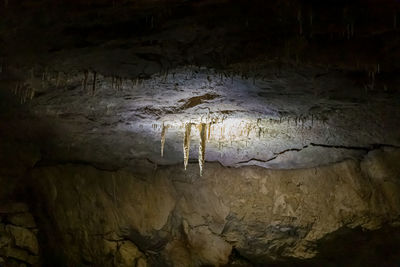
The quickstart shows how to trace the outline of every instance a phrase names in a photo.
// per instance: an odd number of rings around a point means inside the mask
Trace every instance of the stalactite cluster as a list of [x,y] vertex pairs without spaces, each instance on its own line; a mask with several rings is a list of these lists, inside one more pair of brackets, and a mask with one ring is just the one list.
[[13,88],[13,93],[19,97],[20,99],[20,103],[22,104],[27,102],[27,100],[32,100],[35,94],[35,90],[32,88],[24,84],[17,82],[14,89]]
[[365,84],[364,87],[365,91],[368,92],[370,90],[374,90],[375,86],[376,75],[380,73],[380,65],[379,63],[372,67],[372,71],[371,68],[368,72],[369,84]]
[[[94,95],[96,90],[97,82],[97,72],[94,71],[92,72],[85,70],[83,74],[84,74],[84,76],[82,80],[82,90],[91,94]],[[91,87],[88,86],[90,73],[91,75],[92,73]]]
[[111,79],[111,87],[112,89],[116,89],[117,91],[121,91],[123,87],[123,82],[124,82],[123,78],[116,76],[112,76]]
[[[257,138],[276,137],[277,133],[276,129],[277,125],[284,124],[288,126],[287,131],[295,130],[296,131],[311,130],[317,123],[316,128],[326,124],[328,118],[323,115],[313,114],[308,116],[304,115],[294,116],[283,116],[278,119],[269,118],[265,119],[259,118],[255,120],[242,120],[228,119],[225,114],[220,117],[210,117],[209,113],[206,122],[202,119],[186,122],[182,124],[178,124],[163,122],[161,125],[157,124],[152,124],[153,130],[157,131],[161,128],[160,153],[162,158],[164,155],[164,149],[166,140],[166,136],[168,129],[173,129],[184,130],[183,146],[184,167],[186,171],[189,159],[191,136],[194,130],[199,132],[199,140],[198,160],[201,176],[204,170],[206,145],[207,141],[217,142],[219,150],[226,147],[226,143],[229,142],[231,147],[233,142],[237,142],[245,147],[249,146],[250,140]],[[283,131],[279,134],[285,134]]]

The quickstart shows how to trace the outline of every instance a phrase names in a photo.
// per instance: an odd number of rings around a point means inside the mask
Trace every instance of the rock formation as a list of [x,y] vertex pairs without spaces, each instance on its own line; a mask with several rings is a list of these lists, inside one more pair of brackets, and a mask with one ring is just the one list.
[[39,245],[37,235],[38,230],[35,221],[26,204],[22,203],[8,203],[0,206],[0,264],[6,266],[23,266],[27,264],[34,266],[39,266]]
[[116,1],[94,0],[22,0],[5,2],[0,5],[0,266],[364,266],[397,266],[400,261],[400,60],[398,17],[400,2],[395,0],[341,1],[263,0],[126,0]]
[[[270,170],[259,167],[244,167],[236,169],[227,169],[218,164],[208,163],[201,178],[195,164],[189,164],[186,171],[177,166],[161,167],[145,177],[126,170],[107,171],[99,170],[92,166],[72,164],[37,168],[31,173],[35,189],[45,202],[43,213],[52,213],[52,220],[48,230],[57,229],[62,242],[57,245],[61,254],[73,265],[85,262],[96,266],[103,263],[120,265],[126,262],[155,265],[159,262],[168,263],[174,266],[197,266],[208,265],[219,266],[230,263],[232,251],[248,262],[257,263],[302,259],[311,263],[329,238],[346,230],[356,232],[358,228],[365,232],[390,227],[397,227],[400,223],[400,169],[397,163],[400,156],[400,149],[383,148],[371,151],[360,161],[351,160],[320,167],[292,170]],[[338,239],[338,245],[348,247],[352,244]],[[49,236],[51,242],[60,242],[59,238],[52,240],[56,236]],[[361,262],[367,263],[368,257]]]

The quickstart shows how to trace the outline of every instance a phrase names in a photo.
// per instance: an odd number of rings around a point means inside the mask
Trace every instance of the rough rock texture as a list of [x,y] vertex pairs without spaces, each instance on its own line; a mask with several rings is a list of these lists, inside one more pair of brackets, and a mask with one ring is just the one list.
[[28,206],[25,203],[15,202],[4,204],[3,202],[0,206],[0,266],[28,266],[40,266],[39,251],[39,245],[37,237],[38,230],[33,217],[29,210]]
[[[400,169],[398,165],[400,149],[384,148],[370,152],[361,161],[349,160],[334,164],[313,168],[293,170],[269,170],[257,167],[225,168],[218,164],[207,164],[203,177],[199,177],[196,164],[189,164],[187,171],[175,166],[158,168],[146,177],[125,171],[102,171],[89,166],[68,164],[37,168],[33,170],[32,179],[37,194],[46,201],[42,212],[50,216],[49,233],[57,229],[56,233],[47,236],[49,244],[56,241],[62,258],[74,265],[84,262],[88,264],[103,264],[127,266],[135,263],[139,266],[164,264],[168,263],[174,266],[192,266],[233,264],[234,254],[248,264],[279,262],[290,259],[312,264],[312,260],[330,239],[348,229],[349,233],[357,233],[358,229],[369,232],[393,227],[392,236],[397,243],[400,220]],[[329,263],[334,256],[330,258],[319,257],[320,262]],[[338,244],[345,246],[353,243],[349,240]],[[353,263],[362,260],[354,254]],[[369,261],[371,257],[365,257],[364,262]]]
[[[387,266],[400,262],[399,199],[400,89],[400,2],[396,0],[281,0],[277,1],[257,0],[5,0],[0,3],[0,214],[1,244],[8,248],[6,257],[1,246],[0,266],[15,260],[28,262],[40,252],[45,253],[44,264],[52,266],[190,266],[213,265],[244,266],[248,265]],[[3,206],[3,203],[29,203],[16,213],[20,206]],[[38,230],[39,245],[36,240],[36,226]]]

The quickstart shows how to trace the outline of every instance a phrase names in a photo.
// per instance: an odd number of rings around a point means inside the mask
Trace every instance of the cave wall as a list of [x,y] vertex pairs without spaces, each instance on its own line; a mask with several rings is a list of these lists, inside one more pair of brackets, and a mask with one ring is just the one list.
[[34,145],[24,142],[17,142],[14,140],[3,138],[0,143],[0,266],[8,266],[12,267],[16,266],[41,266],[41,254],[38,225],[36,223],[36,219],[32,211],[32,207],[36,204],[31,202],[31,193],[28,189],[26,179],[40,156],[38,149]]
[[[0,265],[91,266],[258,266],[396,266],[400,260],[400,168],[399,101],[400,39],[398,23],[400,4],[394,0],[342,1],[180,0],[103,1],[90,0],[23,0],[0,3]],[[182,142],[192,137],[192,145],[183,149],[199,152],[184,156],[189,163],[187,172],[183,170]],[[198,130],[205,123],[211,125],[206,149]],[[202,178],[196,162],[201,157]],[[192,135],[187,134],[187,126],[192,127]]]
[[[324,244],[329,243],[331,247],[341,246],[345,251],[353,245],[351,237],[355,240],[380,230],[392,237],[395,252],[399,239],[398,231],[400,211],[400,168],[398,164],[400,149],[386,148],[370,151],[361,161],[351,160],[314,168],[291,170],[270,170],[258,167],[227,168],[215,163],[207,163],[203,177],[199,177],[197,164],[189,164],[186,173],[182,167],[172,166],[157,167],[142,173],[124,170],[106,171],[88,165],[64,164],[33,168],[31,175],[32,189],[43,204],[37,211],[45,234],[46,253],[52,253],[51,264],[68,262],[68,266],[86,265],[119,266],[158,266],[162,265],[183,266],[221,265],[239,263],[247,265],[296,261],[300,264],[327,264],[334,260],[363,263],[373,262],[369,255],[335,258],[333,254],[327,258],[323,254]],[[365,246],[375,241],[372,237],[361,242]]]

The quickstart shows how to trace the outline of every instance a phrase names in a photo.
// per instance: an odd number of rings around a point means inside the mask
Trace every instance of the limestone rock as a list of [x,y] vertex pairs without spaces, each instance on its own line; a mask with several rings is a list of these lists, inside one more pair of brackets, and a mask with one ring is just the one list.
[[35,220],[34,220],[33,216],[29,213],[17,213],[19,214],[14,214],[7,216],[7,221],[14,225],[29,228],[35,228],[36,226]]
[[[187,170],[173,166],[161,168],[150,176],[144,176],[143,181],[128,171],[109,172],[78,165],[64,165],[34,169],[33,176],[38,189],[47,205],[47,210],[55,219],[51,222],[56,225],[65,241],[56,245],[62,247],[67,259],[77,265],[81,259],[75,256],[85,251],[91,261],[100,264],[105,261],[105,255],[117,254],[122,266],[143,257],[149,253],[158,260],[176,266],[226,265],[232,250],[248,260],[263,263],[289,259],[304,260],[318,257],[320,242],[326,242],[327,237],[339,233],[344,229],[377,230],[386,225],[398,226],[400,215],[400,168],[397,163],[400,158],[400,149],[385,149],[370,152],[363,160],[349,159],[338,163],[312,168],[288,170],[273,170],[251,166],[236,168],[226,168],[218,164],[206,163],[206,170],[201,178],[192,179],[199,176],[196,164],[189,164]],[[74,238],[79,244],[79,250],[74,248],[68,238],[70,232],[74,232]],[[115,248],[115,241],[105,241],[94,236],[112,236],[121,245]]]
[[10,247],[5,249],[4,250],[4,254],[1,254],[6,258],[11,258],[28,263],[32,265],[38,263],[39,258],[36,256],[31,255],[26,251],[21,249]]
[[170,265],[177,267],[195,266],[194,262],[192,259],[191,255],[190,250],[187,249],[187,244],[181,240],[174,240],[168,244],[167,245],[165,249],[166,258],[169,260]]
[[[114,249],[114,240],[119,242],[133,236],[138,236],[139,245],[146,246],[152,246],[153,240],[148,240],[143,236],[150,236],[157,231],[163,228],[168,221],[171,211],[175,208],[174,188],[169,180],[164,178],[145,181],[126,171],[112,172],[104,172],[85,166],[69,165],[68,171],[62,167],[58,166],[51,169],[38,169],[36,174],[40,175],[41,192],[46,194],[49,200],[47,208],[54,211],[57,226],[63,234],[69,231],[75,232],[73,238],[66,236],[64,246],[69,247],[64,250],[73,264],[80,264],[80,255],[84,255],[88,262],[100,265],[106,261]],[[80,240],[78,246],[73,245],[76,240]],[[57,239],[55,244],[60,245]],[[125,245],[120,251],[124,251]],[[100,237],[104,236],[107,240]]]
[[232,246],[219,236],[212,234],[208,228],[203,226],[204,227],[199,227],[189,231],[188,236],[188,241],[192,255],[193,254],[195,259],[205,265],[220,266],[228,263],[229,257],[231,253]]
[[190,228],[186,229],[187,235],[184,240],[175,240],[171,242],[166,246],[166,250],[165,252],[172,265],[177,267],[190,266],[219,266],[227,264],[229,259],[229,255],[231,254],[232,246],[219,236],[212,233],[207,227],[202,226],[194,229]]
[[25,203],[16,203],[12,202],[14,203],[0,204],[0,214],[8,214],[17,213],[28,212],[29,208],[28,207]]
[[102,252],[105,255],[110,255],[114,256],[117,250],[117,242],[113,241],[103,240],[104,248]]
[[[118,266],[138,266],[137,263],[143,256],[143,255],[133,243],[129,241],[122,241],[119,246],[118,250],[117,257]],[[141,265],[143,266],[144,263],[142,258]]]
[[136,263],[136,267],[147,267],[147,263],[143,258],[139,258]]
[[10,236],[4,233],[1,233],[0,231],[0,248],[6,247],[10,244],[12,240]]
[[177,211],[181,217],[182,216],[189,225],[194,226],[204,225],[207,224],[214,233],[221,234],[226,222],[226,218],[229,213],[229,207],[224,204],[223,202],[214,191],[211,184],[198,181],[198,189],[193,191],[191,185],[183,183],[176,183],[175,186],[182,193],[177,207]]
[[33,254],[36,255],[39,253],[39,247],[37,239],[34,233],[27,229],[26,228],[9,225],[8,226],[7,224],[6,229],[10,234],[13,238],[16,246],[22,248],[22,249],[26,249]]

